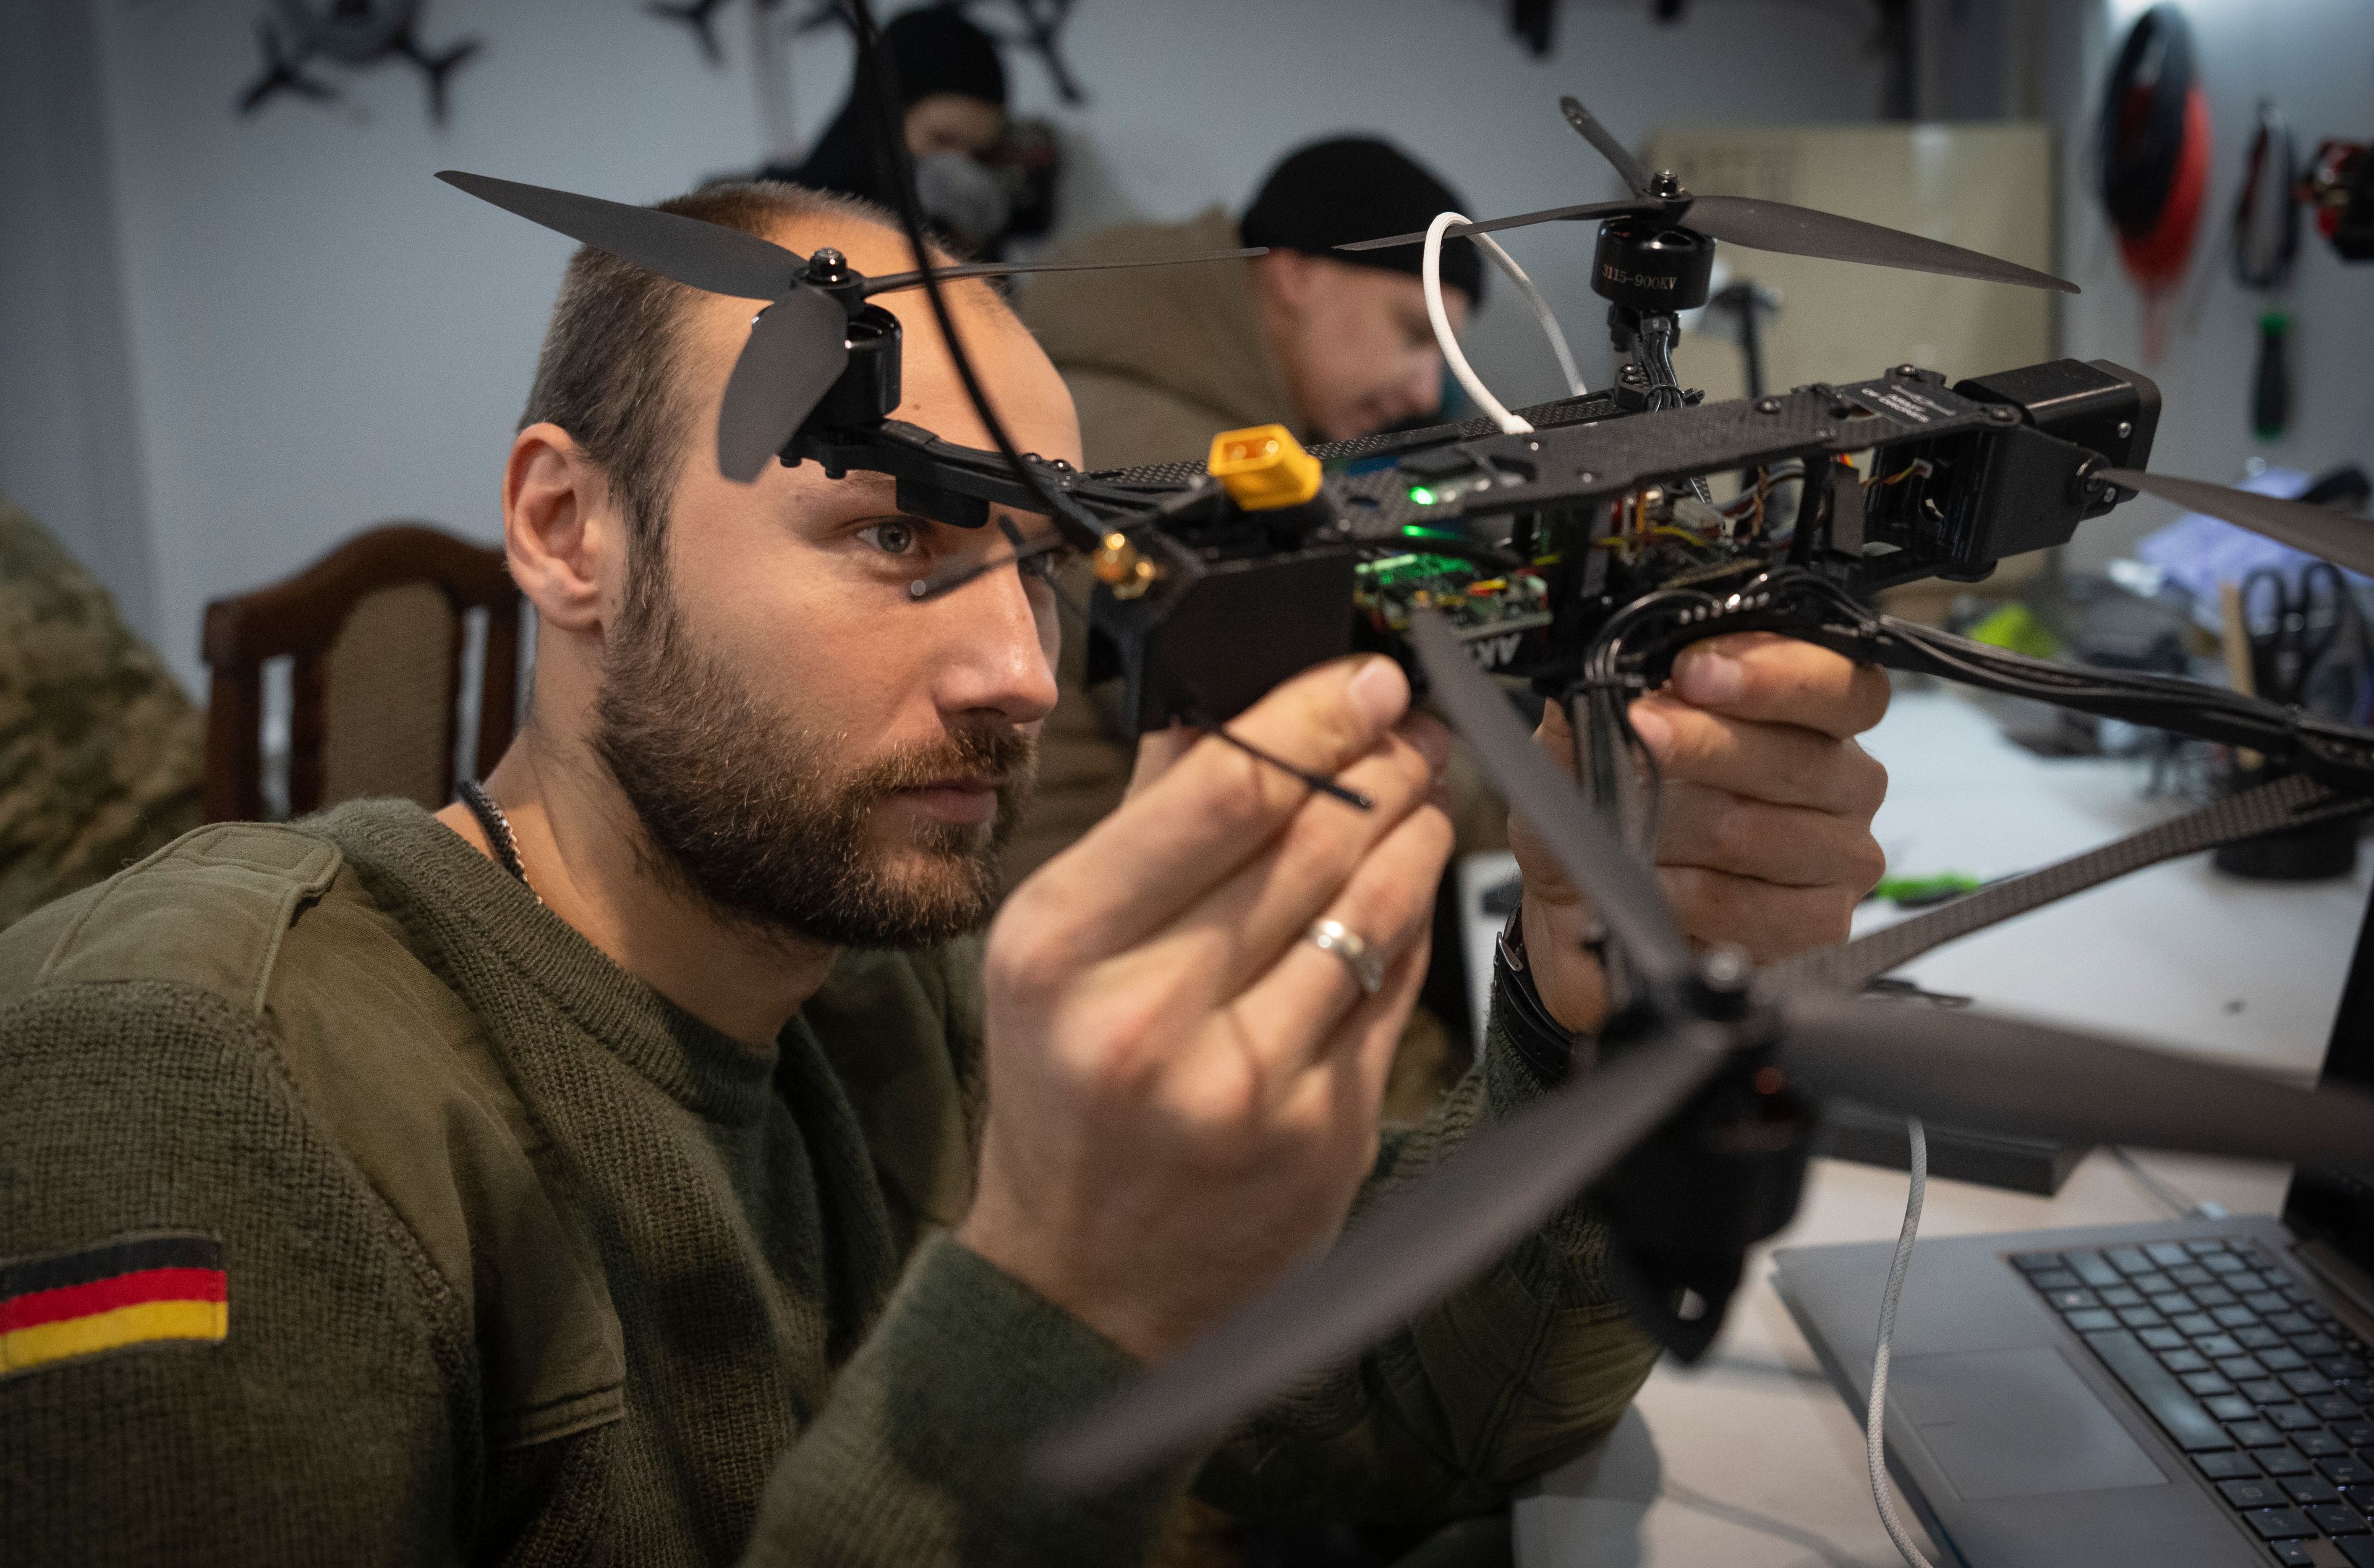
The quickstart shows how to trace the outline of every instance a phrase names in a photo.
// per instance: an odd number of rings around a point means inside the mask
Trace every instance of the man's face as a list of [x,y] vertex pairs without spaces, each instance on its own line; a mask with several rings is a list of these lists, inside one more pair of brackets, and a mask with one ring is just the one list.
[[1004,109],[985,99],[957,93],[934,93],[909,107],[903,121],[910,153],[918,159],[937,153],[954,153],[975,158],[998,140],[1005,129]]
[[[770,467],[753,486],[737,486],[716,473],[714,428],[723,381],[746,333],[751,305],[702,296],[684,321],[678,366],[690,431],[664,531],[664,559],[642,563],[605,614],[594,743],[668,865],[710,902],[764,929],[845,945],[896,946],[944,940],[985,919],[996,889],[994,857],[1030,779],[1039,722],[1053,705],[1057,626],[1052,591],[1041,578],[1006,567],[930,601],[913,601],[908,584],[957,565],[1010,554],[1006,527],[1027,539],[1044,535],[1043,519],[1009,513],[984,530],[960,530],[899,511],[888,477],[864,474],[831,482],[813,464]],[[968,348],[1021,448],[1079,462],[1077,428],[1064,387],[1025,332],[974,294],[952,290]],[[918,291],[884,298],[905,326],[903,400],[896,415],[967,445],[988,446]],[[829,234],[787,229],[770,237],[800,252],[833,242],[868,273],[909,265],[902,241],[846,223]]]
[[[1271,338],[1299,411],[1315,435],[1327,440],[1351,439],[1432,412],[1439,406],[1443,362],[1429,323],[1420,281],[1405,274],[1282,251],[1263,259]],[[1444,288],[1445,311],[1455,331],[1464,325],[1469,303],[1462,290]]]

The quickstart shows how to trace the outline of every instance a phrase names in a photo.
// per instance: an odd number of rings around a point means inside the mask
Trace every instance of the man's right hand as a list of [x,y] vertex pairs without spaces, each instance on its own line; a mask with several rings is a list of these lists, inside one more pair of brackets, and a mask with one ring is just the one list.
[[[1322,665],[1284,685],[1228,726],[1247,743],[1372,797],[1368,812],[1326,796],[1214,737],[1151,736],[1125,803],[1013,893],[990,932],[985,973],[988,1110],[975,1202],[957,1238],[1137,1355],[1152,1360],[1196,1333],[1335,1235],[1376,1154],[1380,1102],[1393,1053],[1426,967],[1432,907],[1452,834],[1433,793],[1449,739],[1434,720],[1408,715],[1408,684],[1391,660],[1369,658]],[[1306,940],[1312,923],[1328,918],[1362,938],[1383,970],[1382,989],[1364,996],[1346,961]]]

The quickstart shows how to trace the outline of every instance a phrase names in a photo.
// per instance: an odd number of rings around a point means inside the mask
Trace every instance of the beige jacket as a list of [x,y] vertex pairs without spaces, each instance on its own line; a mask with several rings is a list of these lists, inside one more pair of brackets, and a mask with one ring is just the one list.
[[[1212,436],[1223,430],[1292,419],[1283,374],[1266,343],[1249,265],[1240,262],[1158,269],[1047,274],[1020,291],[1016,305],[1072,391],[1081,423],[1087,465],[1099,470],[1205,457]],[[1113,737],[1085,690],[1085,633],[1067,626],[1059,675],[1062,696],[1042,734],[1040,783],[1004,858],[1009,885],[1067,846],[1120,802],[1129,776],[1134,743]],[[1234,220],[1216,207],[1182,224],[1134,224],[1102,231],[1060,250],[1058,260],[1111,260],[1235,249],[1240,243]],[[1074,586],[1075,599],[1087,595],[1086,579]]]
[[[1018,295],[1017,309],[1071,388],[1081,420],[1087,466],[1096,470],[1205,457],[1214,433],[1253,425],[1293,422],[1292,402],[1281,369],[1266,341],[1250,263],[1235,262],[1156,269],[1047,274],[1031,280]],[[1235,249],[1240,242],[1233,218],[1216,207],[1184,223],[1128,225],[1097,233],[1063,249],[1063,260],[1114,261]]]

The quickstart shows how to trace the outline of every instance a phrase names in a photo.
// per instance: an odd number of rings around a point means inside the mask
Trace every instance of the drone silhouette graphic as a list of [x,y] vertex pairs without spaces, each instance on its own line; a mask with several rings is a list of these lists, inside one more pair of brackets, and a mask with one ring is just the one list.
[[264,69],[239,98],[239,113],[249,116],[282,93],[323,103],[338,99],[339,90],[307,73],[307,65],[322,61],[351,70],[363,70],[394,58],[409,62],[424,76],[430,122],[441,127],[449,119],[449,82],[453,72],[480,50],[483,40],[467,38],[438,52],[420,43],[417,30],[423,0],[335,0],[320,8],[302,0],[274,0],[271,13],[257,19],[256,29]]
[[[1087,102],[1087,94],[1061,51],[1061,34],[1071,15],[1075,0],[1011,0],[1016,30],[988,29],[999,44],[1030,51],[1040,58],[1063,103],[1075,106]],[[646,0],[644,10],[655,18],[683,25],[689,30],[703,59],[713,67],[724,64],[713,20],[727,0]],[[833,28],[856,29],[844,0],[818,0],[805,14],[791,24],[789,31],[803,36]],[[779,8],[783,0],[752,0],[763,16]],[[968,8],[967,0],[939,0],[939,7],[961,12]]]

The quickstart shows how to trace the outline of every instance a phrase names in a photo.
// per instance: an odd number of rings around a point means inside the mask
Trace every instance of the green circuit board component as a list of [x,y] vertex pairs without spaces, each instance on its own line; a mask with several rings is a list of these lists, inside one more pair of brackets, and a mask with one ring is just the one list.
[[1525,627],[1548,624],[1548,588],[1534,571],[1498,572],[1459,557],[1415,552],[1362,563],[1356,574],[1356,601],[1379,625],[1396,630],[1406,629],[1408,609],[1418,604],[1440,611],[1462,631],[1490,627]]

